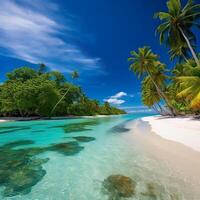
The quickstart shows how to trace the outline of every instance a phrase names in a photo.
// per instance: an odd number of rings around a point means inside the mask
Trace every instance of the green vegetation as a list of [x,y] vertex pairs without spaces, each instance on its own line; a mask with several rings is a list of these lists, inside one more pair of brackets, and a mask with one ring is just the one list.
[[[74,115],[78,116],[87,115],[94,115],[101,114],[105,115],[118,114],[124,114],[125,112],[112,106],[107,103],[100,105],[98,101],[89,99],[83,92],[80,87],[65,80],[65,76],[61,73],[57,71],[46,72],[46,67],[43,63],[39,65],[39,70],[35,70],[28,67],[24,67],[18,68],[7,74],[7,79],[0,87],[0,116],[15,116],[24,117],[37,116],[41,117],[58,116],[65,116]],[[78,78],[78,73],[73,71],[72,79]]]
[[138,75],[138,78],[142,80],[142,100],[145,105],[152,108],[161,114],[169,114],[174,116],[182,114],[200,114],[200,55],[196,51],[196,37],[193,31],[193,27],[200,28],[200,4],[195,4],[192,0],[188,0],[187,4],[183,7],[180,0],[169,0],[167,3],[168,12],[157,12],[154,17],[158,18],[162,23],[158,26],[156,31],[160,36],[160,44],[165,43],[169,50],[170,59],[177,63],[172,70],[167,70],[166,65],[161,62],[158,55],[152,52],[151,48],[146,46],[135,51],[130,52],[131,55],[128,60],[130,61],[130,69],[134,74]]

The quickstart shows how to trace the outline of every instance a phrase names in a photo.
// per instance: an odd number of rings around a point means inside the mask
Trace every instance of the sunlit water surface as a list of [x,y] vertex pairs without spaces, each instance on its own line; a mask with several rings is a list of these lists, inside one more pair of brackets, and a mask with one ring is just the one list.
[[[128,121],[147,115],[145,114],[139,114],[135,115],[129,115],[99,118],[78,119],[50,120],[22,122],[9,122],[0,124],[0,143],[1,147],[0,160],[0,199],[28,200],[102,200],[137,199],[152,200],[156,199],[173,200],[184,199],[184,194],[179,187],[181,180],[174,180],[167,174],[163,165],[142,153],[138,148],[138,144],[133,140],[131,143],[126,135],[131,134],[124,126]],[[103,184],[105,179],[112,175],[123,175],[132,179],[136,184],[135,192],[131,197],[125,198],[118,196],[112,196]]]

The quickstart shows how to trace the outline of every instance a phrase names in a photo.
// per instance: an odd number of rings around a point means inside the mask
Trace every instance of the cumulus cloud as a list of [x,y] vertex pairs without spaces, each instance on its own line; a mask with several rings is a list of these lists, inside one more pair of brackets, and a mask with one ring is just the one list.
[[120,99],[115,99],[111,98],[103,100],[109,103],[119,105],[124,103],[125,101]]
[[[94,73],[102,72],[101,65],[101,59],[97,57],[90,57],[74,42],[75,40],[74,35],[77,35],[78,30],[76,30],[76,20],[69,15],[67,19],[63,18],[58,14],[60,9],[58,5],[48,0],[44,2],[36,0],[35,1],[15,0],[7,0],[1,2],[0,11],[0,42],[1,54],[30,62],[30,63],[37,64],[42,62],[48,65],[52,70],[59,70],[63,72],[69,72],[75,69],[82,71],[91,71]],[[64,23],[60,21],[66,21]]]
[[125,96],[127,96],[127,93],[120,91],[122,92],[118,92],[118,93],[114,95],[109,97],[108,99],[104,99],[104,101],[109,103],[117,105],[121,105],[121,104],[125,103],[125,100],[119,99]]
[[120,98],[124,96],[127,96],[127,93],[123,92],[118,92],[118,93],[112,96],[111,97],[111,98],[116,99]]

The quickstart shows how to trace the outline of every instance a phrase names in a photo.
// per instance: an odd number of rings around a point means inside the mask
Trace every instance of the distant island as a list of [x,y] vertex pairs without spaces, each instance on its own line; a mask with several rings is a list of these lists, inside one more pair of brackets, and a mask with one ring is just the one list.
[[[80,86],[78,86],[66,80],[65,76],[61,72],[55,71],[46,71],[46,67],[44,64],[40,64],[38,70],[33,69],[29,67],[21,67],[14,70],[7,74],[7,80],[0,85],[0,117],[36,117],[34,116],[42,117],[69,116],[83,116],[106,115],[112,115],[125,114],[126,112],[122,110],[112,106],[107,102],[101,104],[96,100],[92,100],[86,96]],[[78,78],[78,73],[73,71],[72,75],[72,79]]]

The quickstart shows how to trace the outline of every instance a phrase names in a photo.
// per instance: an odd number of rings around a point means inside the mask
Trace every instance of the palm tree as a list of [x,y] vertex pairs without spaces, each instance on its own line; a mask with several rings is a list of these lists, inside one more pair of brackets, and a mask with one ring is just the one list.
[[154,85],[149,76],[147,76],[147,78],[146,76],[142,82],[142,100],[143,104],[149,107],[152,107],[156,112],[161,113],[162,111],[163,110],[159,110],[160,106],[158,109],[156,105],[158,105],[161,99],[160,96],[157,91]]
[[39,75],[45,74],[43,73],[45,72],[47,67],[46,66],[44,63],[40,63],[39,65],[38,74]]
[[[72,84],[71,86],[69,86],[67,90],[57,103],[55,105],[51,111],[50,116],[52,115],[56,108],[59,104],[64,98],[67,94],[71,88]],[[73,71],[71,75],[72,79],[74,80],[78,78],[79,78],[79,73],[77,71]]]
[[169,48],[174,48],[178,46],[181,42],[186,42],[188,47],[190,50],[192,55],[195,60],[197,65],[200,65],[199,61],[195,52],[192,46],[194,45],[196,41],[196,37],[192,31],[192,27],[195,26],[199,28],[200,24],[199,25],[198,21],[200,17],[200,4],[194,4],[193,0],[188,0],[187,4],[183,7],[182,6],[180,0],[169,0],[167,3],[168,12],[159,12],[155,14],[155,17],[158,17],[161,21],[165,21],[157,27],[157,32],[160,33],[160,43],[167,42],[165,43],[171,47]]
[[142,76],[146,76],[147,74],[154,85],[160,97],[163,98],[166,103],[168,107],[171,111],[173,115],[175,115],[175,111],[173,107],[170,103],[167,97],[163,91],[161,84],[158,84],[155,80],[155,76],[157,73],[161,73],[164,71],[165,65],[158,61],[158,55],[154,54],[151,50],[150,48],[145,46],[146,47],[140,48],[139,47],[138,52],[134,51],[130,51],[131,57],[127,59],[130,61],[131,61],[130,70],[131,70],[136,74],[137,74],[139,78]]
[[181,76],[176,77],[175,80],[177,83],[179,87],[179,90],[177,95],[179,98],[183,98],[188,102],[190,103],[190,107],[194,109],[200,109],[200,69],[199,65],[198,67],[189,66],[189,63],[188,63],[183,66],[186,68],[187,73],[186,73]]
[[72,79],[76,79],[79,78],[79,73],[77,71],[73,71],[71,75]]
[[171,47],[171,49],[169,51],[170,56],[170,60],[175,60],[173,59],[178,58],[180,64],[182,61],[186,61],[187,63],[188,59],[187,59],[189,56],[189,50],[186,42],[178,41],[177,42],[177,46],[173,47]]

